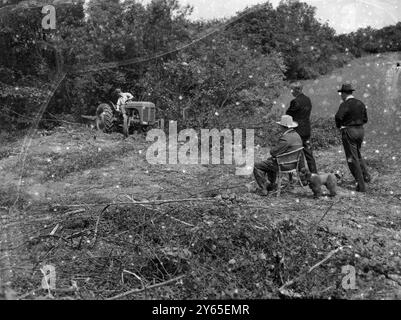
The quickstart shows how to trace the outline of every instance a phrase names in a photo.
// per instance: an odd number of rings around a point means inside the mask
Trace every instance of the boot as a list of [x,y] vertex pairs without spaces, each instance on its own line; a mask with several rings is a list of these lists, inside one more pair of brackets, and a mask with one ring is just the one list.
[[357,182],[356,191],[357,192],[365,193],[366,191],[366,187],[363,183],[363,185],[361,185],[358,183]]
[[347,162],[349,169],[351,173],[355,180],[357,180],[355,167],[353,163],[351,162]]
[[366,192],[365,178],[363,174],[362,175],[362,170],[359,169],[354,163],[348,162],[348,165],[353,176],[357,183],[356,191],[359,192]]
[[371,176],[368,172],[366,161],[364,159],[360,159],[360,164],[364,179],[364,180],[366,183],[370,183],[372,180]]

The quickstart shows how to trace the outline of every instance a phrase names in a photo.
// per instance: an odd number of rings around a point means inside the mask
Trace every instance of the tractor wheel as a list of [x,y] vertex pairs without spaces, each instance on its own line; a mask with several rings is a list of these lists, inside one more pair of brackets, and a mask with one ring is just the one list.
[[113,110],[111,106],[107,104],[100,104],[97,109],[96,113],[97,119],[96,121],[97,129],[102,131],[106,133],[110,133],[113,131],[114,127],[114,123],[113,118],[114,118],[113,114]]
[[123,117],[123,133],[125,137],[128,137],[129,135],[128,118],[125,114]]

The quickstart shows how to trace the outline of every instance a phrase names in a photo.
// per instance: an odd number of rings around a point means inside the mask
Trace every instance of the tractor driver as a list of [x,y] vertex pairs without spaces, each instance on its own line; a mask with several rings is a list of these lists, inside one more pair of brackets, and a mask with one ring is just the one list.
[[122,112],[122,106],[130,100],[131,100],[134,98],[132,94],[127,92],[127,93],[122,92],[122,90],[118,88],[117,90],[116,88],[116,92],[119,98],[116,105],[116,110],[120,112]]

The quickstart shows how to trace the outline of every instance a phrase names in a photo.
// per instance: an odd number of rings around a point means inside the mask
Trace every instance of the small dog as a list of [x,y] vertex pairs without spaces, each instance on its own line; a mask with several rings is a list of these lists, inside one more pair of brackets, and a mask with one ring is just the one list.
[[335,175],[330,173],[319,174],[315,174],[311,173],[308,169],[304,168],[300,172],[302,180],[306,180],[309,186],[313,192],[315,198],[319,198],[322,194],[322,185],[324,185],[330,193],[331,198],[337,196],[337,180]]

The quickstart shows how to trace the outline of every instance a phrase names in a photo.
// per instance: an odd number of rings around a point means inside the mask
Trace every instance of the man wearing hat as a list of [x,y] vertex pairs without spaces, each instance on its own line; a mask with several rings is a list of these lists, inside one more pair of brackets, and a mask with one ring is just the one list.
[[310,99],[302,92],[303,88],[302,84],[299,82],[295,82],[290,85],[292,95],[296,98],[291,101],[291,102],[286,114],[292,116],[294,120],[298,123],[298,127],[295,129],[300,136],[303,142],[304,152],[305,158],[307,162],[309,170],[313,173],[317,174],[317,168],[315,160],[312,151],[310,142],[311,132],[311,126],[310,117],[312,109],[312,104]]
[[364,129],[363,125],[368,122],[367,109],[364,103],[354,97],[353,94],[354,90],[351,84],[344,84],[340,90],[337,91],[341,94],[343,102],[340,106],[335,118],[336,125],[341,131],[343,145],[348,166],[357,183],[356,191],[361,192],[366,192],[366,183],[370,182],[371,178],[368,172],[366,163],[361,154],[361,148],[364,137]]
[[[298,123],[294,122],[292,117],[288,115],[283,115],[280,122],[276,123],[280,125],[280,129],[282,134],[277,145],[272,148],[270,152],[271,157],[264,161],[255,164],[254,169],[254,176],[257,183],[261,189],[261,194],[265,196],[267,195],[269,191],[273,191],[277,187],[276,182],[277,173],[279,170],[276,158],[278,155],[290,152],[302,147],[303,143],[301,138],[294,128],[298,127]],[[266,174],[268,178],[266,182]]]

